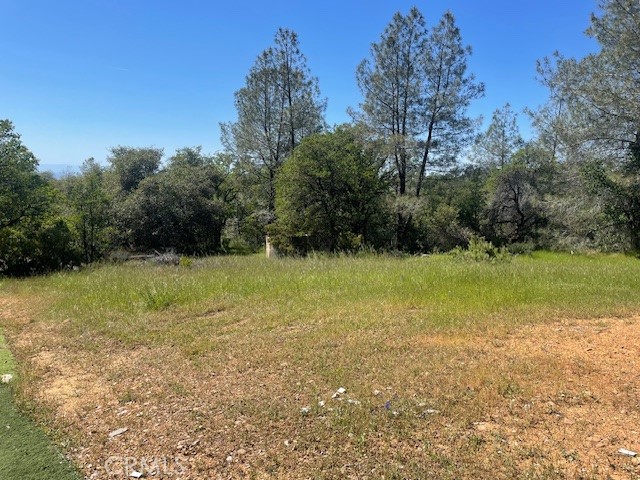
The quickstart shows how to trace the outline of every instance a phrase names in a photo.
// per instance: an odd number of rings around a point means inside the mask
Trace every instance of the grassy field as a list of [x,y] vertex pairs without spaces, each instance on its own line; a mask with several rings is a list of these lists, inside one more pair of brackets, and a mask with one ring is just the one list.
[[[190,268],[147,265],[109,265],[22,281],[2,281],[0,297],[6,299],[1,320],[20,366],[19,398],[39,420],[54,428],[86,475],[108,473],[109,459],[136,458],[138,470],[148,468],[149,459],[168,461],[174,470],[163,474],[191,478],[428,478],[606,478],[612,468],[634,476],[636,466],[610,454],[618,443],[611,441],[603,456],[572,453],[589,427],[588,420],[545,427],[551,440],[545,441],[532,434],[557,412],[566,420],[568,408],[599,406],[604,413],[618,411],[621,398],[592,393],[605,383],[584,386],[606,369],[583,359],[580,343],[591,336],[616,342],[616,328],[627,334],[640,310],[640,260],[624,256],[587,256],[539,253],[493,264],[466,262],[447,256],[280,259],[275,261],[257,257],[220,257],[194,261]],[[637,408],[635,383],[625,391],[634,406],[624,418],[634,420]],[[108,433],[124,426],[128,431],[112,439]],[[585,429],[567,434],[568,424]],[[347,391],[333,397],[339,386]],[[119,464],[123,475],[130,466]]]

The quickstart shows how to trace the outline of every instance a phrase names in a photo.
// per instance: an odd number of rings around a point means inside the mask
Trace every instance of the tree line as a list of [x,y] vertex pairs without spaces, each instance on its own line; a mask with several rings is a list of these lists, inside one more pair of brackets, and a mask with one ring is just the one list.
[[535,138],[524,142],[517,125],[518,114],[507,104],[495,110],[487,129],[479,132],[480,120],[468,116],[468,106],[484,94],[484,87],[467,68],[472,49],[464,43],[452,13],[448,12],[430,29],[419,9],[396,13],[354,73],[363,101],[349,110],[352,122],[329,128],[324,118],[326,100],[320,95],[319,82],[310,71],[295,31],[278,29],[273,44],[257,57],[242,87],[235,93],[236,121],[221,124],[223,151],[210,156],[198,148],[182,148],[166,159],[161,148],[112,147],[105,166],[89,158],[78,173],[59,179],[37,172],[37,160],[24,144],[9,120],[0,121],[0,274],[26,275],[99,260],[118,251],[171,251],[191,255],[253,252],[262,247],[266,234],[282,252],[296,254],[363,250],[417,252],[449,251],[479,236],[517,252],[538,249],[624,251],[640,250],[640,5],[634,0],[601,0],[599,15],[593,15],[587,34],[598,42],[600,50],[579,60],[556,54],[537,63],[539,78],[549,89],[549,101],[539,109],[526,111],[536,132]]

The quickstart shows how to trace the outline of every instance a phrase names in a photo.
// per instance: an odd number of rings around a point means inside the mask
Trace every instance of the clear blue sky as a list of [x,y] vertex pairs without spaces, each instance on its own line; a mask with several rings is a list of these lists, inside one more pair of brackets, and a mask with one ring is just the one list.
[[[296,30],[313,75],[318,77],[322,95],[328,98],[327,121],[332,124],[350,120],[345,110],[361,101],[353,73],[358,63],[368,54],[371,42],[377,41],[396,10],[405,13],[415,4],[432,26],[447,9],[453,11],[465,42],[475,49],[469,67],[486,86],[486,97],[474,104],[470,113],[488,116],[507,101],[517,110],[542,104],[547,92],[535,80],[535,61],[558,50],[569,56],[580,57],[596,48],[595,43],[583,35],[596,0],[432,0],[428,1],[352,0],[324,0],[320,2],[286,0],[258,1],[152,0],[0,0],[3,46],[0,64],[0,118],[10,118],[26,144],[44,164],[77,165],[90,156],[104,162],[110,147],[118,145],[163,147],[167,156],[180,147],[202,145],[206,153],[220,150],[218,122],[234,120],[233,93],[240,88],[256,56],[272,43],[275,31],[281,26]],[[528,132],[526,119],[521,118],[523,133]]]

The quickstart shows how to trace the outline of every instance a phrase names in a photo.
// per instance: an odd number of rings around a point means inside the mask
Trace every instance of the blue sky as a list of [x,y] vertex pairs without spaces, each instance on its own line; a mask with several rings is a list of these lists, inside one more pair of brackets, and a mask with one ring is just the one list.
[[[470,113],[490,118],[492,111],[509,101],[517,112],[526,106],[535,107],[545,102],[546,92],[535,80],[535,61],[558,50],[568,56],[580,57],[597,47],[583,33],[596,6],[595,0],[432,0],[428,1],[326,0],[320,2],[277,0],[267,2],[184,0],[1,0],[3,54],[0,63],[0,118],[10,118],[26,144],[44,164],[78,165],[91,156],[104,162],[112,145],[163,147],[167,156],[180,147],[202,145],[207,153],[221,149],[218,123],[234,120],[233,93],[240,88],[257,55],[271,44],[278,26],[296,30],[312,73],[318,77],[322,95],[328,98],[327,121],[331,124],[349,121],[346,109],[361,102],[354,75],[357,64],[368,54],[370,43],[377,41],[396,10],[405,13],[415,4],[423,13],[429,25],[434,25],[446,10],[453,11],[465,42],[474,48],[469,68],[486,86],[486,97],[474,103]],[[528,134],[527,120],[521,115],[522,132]]]

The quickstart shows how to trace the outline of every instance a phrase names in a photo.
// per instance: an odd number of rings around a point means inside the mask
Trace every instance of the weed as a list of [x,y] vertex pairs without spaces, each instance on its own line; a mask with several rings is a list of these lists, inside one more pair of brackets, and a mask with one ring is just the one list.
[[472,235],[467,248],[457,247],[449,253],[456,258],[469,261],[478,262],[491,262],[491,263],[508,261],[511,257],[510,252],[505,248],[500,248],[496,247],[490,242],[480,236]]
[[156,311],[165,310],[178,302],[178,295],[176,291],[167,285],[167,283],[161,283],[148,286],[139,291],[139,295],[143,304],[147,310]]

